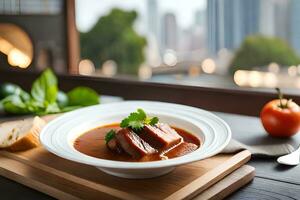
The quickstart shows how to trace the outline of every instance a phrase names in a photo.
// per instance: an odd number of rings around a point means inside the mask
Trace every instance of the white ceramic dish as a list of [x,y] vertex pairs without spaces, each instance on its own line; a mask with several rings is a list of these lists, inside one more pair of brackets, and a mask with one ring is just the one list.
[[[55,154],[66,159],[94,166],[107,173],[117,176],[127,178],[147,178],[159,176],[169,172],[177,166],[207,158],[220,152],[229,142],[231,138],[231,132],[229,126],[222,120],[210,112],[200,109],[192,107],[176,104],[158,102],[144,101],[127,101],[102,105],[91,106],[67,113],[50,122],[43,130],[40,135],[41,142],[46,149]],[[84,154],[76,150],[73,146],[74,140],[80,135],[87,131],[100,126],[109,124],[119,122],[130,113],[136,110],[137,108],[141,108],[145,110],[147,114],[159,117],[160,121],[186,130],[198,136],[202,143],[200,148],[190,154],[176,158],[167,160],[148,162],[124,162],[101,159],[92,157]]]

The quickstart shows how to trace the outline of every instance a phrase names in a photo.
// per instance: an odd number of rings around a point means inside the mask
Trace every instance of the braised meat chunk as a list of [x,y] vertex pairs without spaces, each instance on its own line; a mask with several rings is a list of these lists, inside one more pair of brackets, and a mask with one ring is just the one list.
[[144,126],[144,130],[139,134],[139,136],[153,147],[157,149],[164,150],[169,148],[180,143],[183,140],[181,136],[173,129],[168,125],[166,124],[158,124],[157,126],[153,126],[147,125]]
[[116,137],[119,143],[123,150],[134,158],[138,159],[144,156],[153,154],[157,152],[156,149],[153,148],[146,142],[130,129],[128,128],[123,128],[117,132]]
[[122,152],[122,148],[119,143],[117,139],[116,138],[112,138],[109,142],[106,143],[108,144],[106,144],[108,148],[112,151],[117,152],[115,153],[120,153]]
[[169,158],[179,157],[190,153],[196,150],[199,147],[196,144],[184,142],[180,144],[174,148],[164,154],[164,156],[168,157]]

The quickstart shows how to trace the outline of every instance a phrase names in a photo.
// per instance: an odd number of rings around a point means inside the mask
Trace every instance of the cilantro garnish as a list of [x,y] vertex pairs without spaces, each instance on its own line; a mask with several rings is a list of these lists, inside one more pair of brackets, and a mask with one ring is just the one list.
[[106,133],[105,139],[106,143],[107,143],[112,139],[114,138],[116,134],[115,130],[111,129],[110,131]]
[[146,124],[148,124],[152,126],[153,126],[158,123],[159,120],[158,117],[155,117],[151,118],[147,118],[146,120]]
[[152,126],[156,124],[160,120],[156,117],[152,117],[154,118],[147,117],[146,113],[142,109],[138,108],[136,112],[131,113],[127,118],[123,119],[120,125],[123,128],[130,128],[134,130],[135,131],[140,131],[146,124],[148,125],[152,125]]

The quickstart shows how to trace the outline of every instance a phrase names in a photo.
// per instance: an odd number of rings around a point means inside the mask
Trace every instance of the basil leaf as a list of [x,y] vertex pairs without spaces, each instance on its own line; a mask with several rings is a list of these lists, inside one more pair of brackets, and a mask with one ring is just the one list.
[[[97,104],[99,103],[99,95],[93,90],[89,88],[85,87],[78,87],[69,92],[68,95],[58,90],[58,86],[57,79],[55,75],[51,69],[46,69],[34,82],[32,86],[30,94],[26,92],[20,87],[16,85],[12,84],[5,84],[0,87],[0,94],[4,93],[6,97],[0,101],[0,109],[3,108],[5,112],[16,114],[36,114],[41,115],[68,111],[80,108],[80,107],[85,106]],[[68,102],[70,97],[70,103]]]
[[3,99],[6,97],[13,95],[17,95],[21,97],[24,102],[30,99],[30,95],[19,86],[15,84],[11,83],[5,83],[1,85],[0,86],[0,98]]
[[73,89],[67,94],[69,99],[69,106],[86,106],[98,104],[100,103],[99,99],[99,95],[93,89],[85,87],[78,87]]
[[23,90],[21,90],[19,95],[20,97],[23,101],[24,102],[29,101],[31,97],[30,94]]
[[31,91],[32,98],[37,101],[41,102],[45,102],[46,101],[49,103],[54,103],[56,100],[58,89],[57,83],[57,79],[51,69],[46,69],[37,80],[34,81]]
[[68,96],[64,92],[59,90],[57,94],[57,98],[56,101],[58,105],[60,108],[64,108],[64,107],[68,106],[69,102],[68,104],[69,99],[68,101]]
[[30,101],[26,101],[26,106],[28,110],[32,113],[35,113],[36,114],[44,112],[45,108],[44,103],[42,102],[37,101],[33,99],[28,100]]
[[105,138],[106,143],[107,143],[112,139],[114,138],[116,134],[115,130],[111,129],[110,131],[106,133]]
[[54,103],[48,104],[45,111],[45,114],[49,114],[58,113],[61,111],[57,103],[55,101]]
[[16,95],[12,95],[7,97],[1,101],[5,112],[15,114],[28,114],[29,112],[28,108],[27,110],[27,105],[23,102],[20,96]]

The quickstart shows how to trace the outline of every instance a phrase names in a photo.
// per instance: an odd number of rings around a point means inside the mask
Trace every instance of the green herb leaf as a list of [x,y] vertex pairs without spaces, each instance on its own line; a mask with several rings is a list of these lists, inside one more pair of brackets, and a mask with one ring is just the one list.
[[19,95],[24,102],[29,101],[31,98],[30,94],[23,90],[21,90]]
[[34,81],[31,91],[32,98],[37,101],[41,102],[45,102],[46,101],[49,103],[53,103],[56,101],[58,89],[57,83],[57,79],[55,75],[52,71],[51,69],[46,69],[40,76],[37,80]]
[[[141,123],[142,124],[143,124],[146,118],[146,114],[145,113],[142,109],[138,109],[137,112],[134,112],[130,114],[127,118],[123,119],[120,125],[123,128],[127,127],[131,127],[132,129],[136,129],[135,128],[139,129]],[[137,127],[134,126],[136,125]]]
[[144,112],[145,111],[139,108],[138,110],[137,108],[137,112],[139,116],[139,118],[145,120],[147,117],[146,113]]
[[123,119],[120,125],[123,128],[128,127],[136,131],[140,131],[144,126],[145,124],[154,125],[157,123],[158,123],[159,119],[156,117],[151,118],[147,118],[147,116],[143,109],[137,109],[137,112],[134,112],[130,114],[127,118]]
[[144,122],[142,121],[136,120],[138,121],[130,121],[128,125],[129,128],[130,126],[133,130],[137,131],[140,131],[144,126]]
[[59,90],[57,94],[57,98],[56,101],[58,105],[60,108],[64,108],[68,106],[69,102],[69,100],[67,94],[64,92]]
[[44,102],[40,102],[33,99],[29,99],[31,100],[25,102],[26,106],[30,113],[41,114],[41,113],[45,113],[45,106]]
[[79,87],[72,89],[67,95],[69,99],[69,106],[86,106],[98,104],[100,103],[99,99],[99,95],[93,89],[86,87]]
[[29,112],[29,111],[26,104],[24,103],[19,95],[12,95],[5,98],[1,101],[4,109],[6,112],[14,114],[28,114]]
[[61,111],[57,103],[55,101],[54,103],[48,104],[45,111],[45,114],[50,114],[59,113]]
[[21,97],[23,101],[26,101],[30,99],[30,95],[26,92],[19,86],[15,84],[9,83],[5,83],[1,85],[0,86],[0,99],[4,99],[6,97],[13,95],[17,95]]
[[12,83],[4,83],[0,85],[0,99],[3,99],[8,96],[13,95],[18,95],[22,89],[17,85]]
[[105,138],[106,143],[107,143],[112,139],[114,138],[116,134],[115,130],[111,129],[110,131],[106,133]]
[[154,117],[152,118],[151,118],[149,123],[148,124],[152,126],[153,126],[158,123],[159,120],[158,117]]
[[0,85],[0,98],[6,97],[0,101],[0,103],[5,112],[15,114],[33,114],[42,115],[55,113],[64,112],[76,109],[85,106],[93,105],[99,103],[99,95],[93,90],[89,88],[85,87],[78,87],[70,91],[67,95],[61,91],[58,90],[58,86],[57,79],[55,75],[51,69],[46,69],[34,82],[32,86],[30,94],[26,92],[20,87],[16,85],[8,83]]
[[3,111],[4,113],[4,109],[2,101],[0,101],[0,115]]

